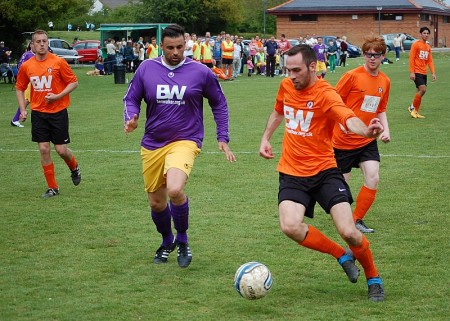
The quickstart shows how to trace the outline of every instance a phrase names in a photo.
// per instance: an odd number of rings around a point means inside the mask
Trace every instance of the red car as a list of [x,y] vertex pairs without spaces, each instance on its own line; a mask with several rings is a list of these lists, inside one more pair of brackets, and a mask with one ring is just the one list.
[[84,56],[81,58],[77,60],[80,62],[94,62],[97,60],[100,47],[100,41],[96,40],[84,40],[76,42],[73,46],[73,50],[74,49],[77,51],[79,56]]

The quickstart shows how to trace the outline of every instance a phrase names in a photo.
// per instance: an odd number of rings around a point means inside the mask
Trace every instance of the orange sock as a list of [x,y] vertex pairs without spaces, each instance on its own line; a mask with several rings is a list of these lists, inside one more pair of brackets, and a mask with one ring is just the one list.
[[420,107],[421,103],[422,97],[419,93],[416,93],[416,94],[413,101],[413,105],[416,111],[418,111]]
[[42,165],[46,181],[49,188],[57,189],[58,187],[55,177],[54,172],[54,165],[55,164],[51,163],[47,165]]
[[374,202],[377,190],[370,189],[363,185],[357,197],[356,201],[356,205],[355,209],[353,213],[353,218],[355,222],[358,218],[362,220]]
[[317,229],[309,224],[308,227],[308,233],[305,239],[298,244],[307,248],[331,255],[337,259],[341,257],[345,253],[345,249],[335,242],[328,238]]
[[375,266],[373,259],[372,253],[369,247],[370,243],[364,235],[362,235],[362,243],[358,246],[350,246],[355,258],[359,261],[364,270],[367,279],[379,276],[378,275],[378,272]]
[[226,75],[225,75],[221,69],[215,67],[211,69],[213,70],[213,72],[218,75],[219,78],[223,80],[227,79]]
[[77,166],[77,164],[76,160],[74,156],[73,155],[70,161],[68,161],[64,160],[67,165],[68,166],[70,170],[74,170]]

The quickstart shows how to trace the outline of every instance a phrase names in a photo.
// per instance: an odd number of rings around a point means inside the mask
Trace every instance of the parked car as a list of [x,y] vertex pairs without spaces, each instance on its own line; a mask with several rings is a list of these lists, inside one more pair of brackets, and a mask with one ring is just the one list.
[[[382,35],[385,41],[388,48],[387,51],[395,50],[393,43],[393,39],[399,34],[391,33],[393,34],[386,34]],[[412,36],[407,34],[405,34],[405,38],[403,42],[404,51],[405,50],[410,50],[411,48],[412,43],[413,43],[418,40]]]
[[98,40],[84,40],[76,42],[73,46],[73,50],[74,49],[77,51],[79,56],[84,56],[78,60],[80,61],[78,62],[94,62],[97,60],[98,56],[98,51],[100,48],[100,41]]
[[288,39],[289,43],[290,41],[290,46],[292,47],[298,45],[300,43],[299,39]]
[[49,40],[48,38],[49,48],[54,54],[63,58],[68,62],[71,63],[76,63],[78,60],[78,52],[64,40],[55,38],[50,38]]
[[[348,46],[347,53],[348,51],[348,57],[350,58],[354,58],[359,57],[362,55],[362,51],[360,47],[357,46],[346,41],[346,42]],[[323,42],[328,48],[329,40],[336,41],[336,37],[334,36],[317,36],[323,38]]]

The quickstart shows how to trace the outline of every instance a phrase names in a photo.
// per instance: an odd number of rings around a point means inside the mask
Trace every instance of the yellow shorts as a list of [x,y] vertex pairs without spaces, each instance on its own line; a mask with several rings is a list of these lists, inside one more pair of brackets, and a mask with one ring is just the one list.
[[176,168],[182,170],[188,178],[193,167],[194,161],[201,151],[195,142],[184,140],[175,142],[161,148],[154,150],[149,150],[141,146],[141,154],[144,183],[145,192],[155,192],[160,187],[166,184],[166,179],[167,171],[171,168]]
[[27,88],[24,93],[25,100],[28,102],[30,102],[31,85],[31,83],[29,83]]
[[327,71],[327,67],[325,62],[317,61],[316,68],[316,72],[321,71]]

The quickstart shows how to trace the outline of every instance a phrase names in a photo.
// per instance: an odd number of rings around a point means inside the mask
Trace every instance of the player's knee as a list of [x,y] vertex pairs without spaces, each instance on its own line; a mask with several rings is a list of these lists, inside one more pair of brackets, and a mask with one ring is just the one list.
[[282,232],[287,236],[292,239],[304,239],[308,230],[307,225],[303,223],[286,222],[280,221],[280,227]]
[[368,188],[369,187],[371,189],[376,189],[380,179],[378,174],[373,174],[375,175],[371,175],[367,177],[366,176],[365,182]]
[[185,199],[184,188],[180,186],[167,186],[167,193],[170,199],[175,203],[179,203],[183,200]]
[[340,231],[339,232],[339,233],[342,239],[348,244],[354,246],[356,246],[361,243],[361,233],[357,230],[355,226],[350,226]]
[[50,146],[50,145],[45,144],[41,144],[39,147],[39,151],[41,155],[49,155],[51,151]]

